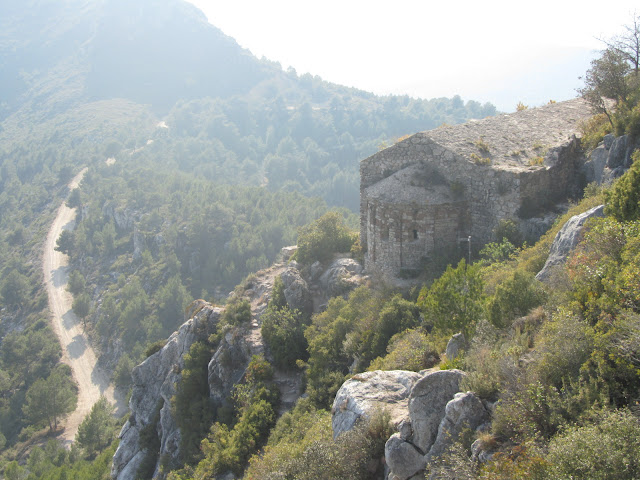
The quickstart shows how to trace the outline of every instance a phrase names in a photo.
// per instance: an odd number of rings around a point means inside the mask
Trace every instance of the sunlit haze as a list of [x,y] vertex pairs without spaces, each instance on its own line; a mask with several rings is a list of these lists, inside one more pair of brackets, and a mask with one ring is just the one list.
[[413,0],[401,0],[393,2],[353,0],[345,1],[302,2],[292,0],[250,1],[190,0],[207,15],[209,21],[257,56],[280,62],[285,69],[291,66],[300,74],[309,72],[326,80],[382,94],[405,94],[425,98],[460,95],[466,100],[490,101],[504,111],[512,111],[519,100],[532,105],[572,98],[581,83],[578,77],[583,74],[595,52],[603,46],[596,38],[607,38],[621,31],[622,25],[630,21],[637,3],[628,0],[612,1],[606,3],[544,0],[539,2],[475,1],[440,2]]

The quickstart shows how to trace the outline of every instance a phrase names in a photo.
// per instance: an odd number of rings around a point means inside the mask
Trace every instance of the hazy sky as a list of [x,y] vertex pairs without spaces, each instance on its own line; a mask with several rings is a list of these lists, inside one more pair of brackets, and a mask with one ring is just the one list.
[[300,74],[308,72],[329,81],[382,94],[406,94],[427,98],[459,94],[466,100],[491,101],[504,111],[512,111],[519,100],[531,105],[575,97],[575,91],[581,84],[577,77],[584,73],[594,52],[603,45],[594,37],[609,37],[621,31],[622,24],[629,24],[634,10],[640,12],[637,1],[611,0],[606,2],[550,0],[527,1],[407,0],[384,1],[372,0],[324,0],[313,2],[294,0],[189,0],[205,12],[210,22],[257,56],[280,62],[285,69],[291,65]]

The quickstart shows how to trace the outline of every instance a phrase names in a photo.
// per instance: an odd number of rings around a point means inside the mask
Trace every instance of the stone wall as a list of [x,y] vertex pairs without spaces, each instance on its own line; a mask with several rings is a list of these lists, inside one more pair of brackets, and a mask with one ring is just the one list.
[[373,264],[384,266],[393,266],[394,271],[418,269],[429,256],[451,245],[456,245],[459,238],[465,235],[468,228],[465,224],[466,214],[468,207],[464,201],[445,205],[421,206],[414,204],[388,204],[372,200],[367,203],[367,236],[370,240],[368,244],[367,259]]
[[[494,170],[489,166],[476,165],[457,154],[435,146],[431,140],[422,134],[418,134],[397,145],[397,150],[388,149],[375,156],[370,157],[361,163],[361,243],[367,246],[366,267],[375,266],[387,274],[397,276],[401,270],[419,268],[424,258],[443,248],[458,244],[459,239],[471,236],[475,245],[491,241],[493,230],[500,220],[513,217],[520,206],[519,186],[520,178],[516,172]],[[457,201],[435,205],[427,205],[417,202],[396,203],[381,201],[368,195],[367,188],[395,173],[394,168],[405,168],[417,163],[423,164],[427,168],[435,168],[446,180],[453,197],[458,197]],[[415,239],[414,229],[418,233]]]
[[[549,211],[555,204],[581,193],[585,177],[580,172],[584,157],[572,126],[589,111],[575,99],[563,105],[545,107],[523,115],[519,113],[476,123],[419,133],[362,161],[360,165],[361,183],[361,243],[367,248],[366,269],[374,268],[395,277],[404,269],[419,269],[423,260],[443,245],[456,244],[460,237],[471,236],[475,248],[493,240],[494,231],[502,219],[519,221]],[[426,185],[422,192],[415,188],[415,182],[430,176],[438,176],[438,188]],[[480,154],[469,153],[477,144],[485,143],[484,130],[494,135],[485,142],[489,146]],[[388,180],[404,173],[408,179],[407,188]],[[551,115],[553,128],[545,126],[545,115]],[[520,146],[514,139],[518,133],[523,137]],[[531,132],[537,135],[535,144],[527,135]],[[422,168],[422,175],[416,175],[416,165]],[[510,139],[503,146],[500,142],[502,137]],[[414,199],[405,189],[417,192]],[[571,117],[565,123],[561,116],[565,114]],[[423,191],[432,191],[431,197]],[[464,134],[470,136],[465,143]],[[449,190],[443,194],[445,185]]]

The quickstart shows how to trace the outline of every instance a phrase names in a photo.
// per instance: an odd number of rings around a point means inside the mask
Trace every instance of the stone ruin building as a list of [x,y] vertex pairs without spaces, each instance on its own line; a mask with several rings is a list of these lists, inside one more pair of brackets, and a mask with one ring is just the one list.
[[536,218],[548,213],[559,203],[581,194],[585,181],[581,168],[585,160],[579,141],[579,123],[592,115],[589,107],[581,98],[452,126],[445,126],[429,131],[418,133],[361,161],[360,212],[362,246],[366,248],[365,267],[369,272],[378,271],[388,276],[396,277],[421,271],[426,262],[435,256],[457,249],[460,257],[471,241],[475,251],[488,242],[495,240],[494,233],[501,220],[513,220],[530,239],[541,234],[541,229],[535,230]]

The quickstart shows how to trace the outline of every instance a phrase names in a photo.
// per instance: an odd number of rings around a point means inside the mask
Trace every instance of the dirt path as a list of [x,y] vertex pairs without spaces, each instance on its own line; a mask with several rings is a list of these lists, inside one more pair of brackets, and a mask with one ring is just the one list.
[[[71,295],[66,289],[68,278],[67,256],[55,250],[56,242],[62,231],[74,228],[75,209],[70,209],[63,203],[60,207],[46,239],[43,255],[43,271],[48,295],[53,327],[60,341],[63,352],[62,361],[71,366],[74,378],[78,385],[78,404],[76,409],[67,419],[62,438],[68,446],[75,437],[80,423],[101,395],[105,395],[112,404],[116,404],[118,411],[124,410],[124,401],[114,398],[114,387],[110,385],[108,376],[96,366],[96,356],[83,331],[81,323],[71,309],[72,301]],[[85,173],[85,168],[69,184],[70,191],[77,188]]]

